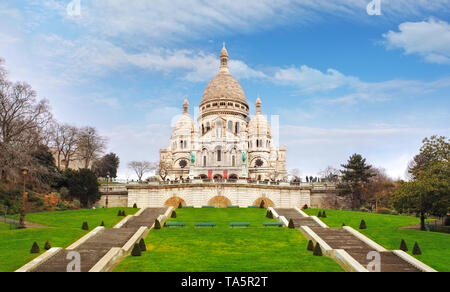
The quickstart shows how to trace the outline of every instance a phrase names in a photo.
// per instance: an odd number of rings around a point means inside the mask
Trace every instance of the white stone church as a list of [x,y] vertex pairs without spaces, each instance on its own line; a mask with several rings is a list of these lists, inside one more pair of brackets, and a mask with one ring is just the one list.
[[259,97],[256,102],[256,114],[250,118],[248,105],[245,93],[238,81],[230,74],[228,66],[229,56],[225,44],[220,54],[220,70],[216,77],[210,81],[205,90],[199,108],[199,116],[196,124],[189,113],[189,105],[187,97],[183,105],[183,114],[174,127],[169,147],[160,151],[160,158],[165,166],[166,180],[206,179],[225,180],[249,179],[259,181],[283,181],[287,180],[286,161],[286,147],[279,148],[274,145],[270,124],[267,119],[262,113],[262,103]]

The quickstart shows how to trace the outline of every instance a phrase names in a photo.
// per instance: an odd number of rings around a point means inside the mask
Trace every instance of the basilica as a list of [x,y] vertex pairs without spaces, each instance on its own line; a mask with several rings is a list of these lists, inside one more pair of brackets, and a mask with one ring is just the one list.
[[166,180],[206,179],[225,180],[249,179],[256,181],[283,181],[287,180],[286,163],[286,147],[278,147],[274,143],[270,124],[262,112],[262,100],[258,97],[255,105],[256,111],[254,116],[250,116],[249,107],[244,90],[236,79],[230,74],[228,65],[229,57],[225,44],[220,54],[220,69],[216,77],[211,80],[204,91],[202,100],[199,106],[199,114],[196,124],[189,113],[189,103],[186,97],[183,106],[183,112],[173,129],[169,147],[160,150],[161,170],[165,174]]

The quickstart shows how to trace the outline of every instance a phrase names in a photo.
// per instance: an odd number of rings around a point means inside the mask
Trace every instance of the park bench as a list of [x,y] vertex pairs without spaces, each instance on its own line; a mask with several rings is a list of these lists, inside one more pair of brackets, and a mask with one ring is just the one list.
[[186,209],[195,208],[193,206],[182,206],[182,208]]
[[215,208],[215,206],[210,206],[206,205],[208,206],[202,206],[202,208]]
[[216,223],[214,222],[196,222],[195,225],[196,228],[214,228],[216,227]]
[[186,225],[186,223],[182,222],[166,222],[165,225],[165,227],[185,227]]
[[239,206],[227,206],[227,208],[239,208]]
[[249,227],[250,225],[250,223],[248,222],[231,222],[230,225],[231,228],[240,228]]
[[248,206],[248,208],[261,208],[258,206]]
[[268,227],[273,226],[282,227],[283,225],[283,223],[281,222],[265,222],[264,221],[263,226]]

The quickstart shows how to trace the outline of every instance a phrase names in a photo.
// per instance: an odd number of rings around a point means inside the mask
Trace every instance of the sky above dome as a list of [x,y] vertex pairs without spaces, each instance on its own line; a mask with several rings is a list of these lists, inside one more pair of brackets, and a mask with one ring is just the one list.
[[373,166],[385,168],[392,177],[404,177],[408,161],[418,152],[423,138],[434,134],[450,136],[450,0],[381,0],[381,15],[369,15],[366,8],[371,0],[310,1],[290,0],[207,1],[197,0],[131,0],[82,0],[5,0],[0,2],[0,58],[4,58],[12,80],[28,81],[38,92],[40,98],[49,98],[56,120],[81,126],[88,125],[97,127],[109,140],[109,150],[118,154],[121,159],[120,178],[134,178],[125,165],[132,160],[158,161],[160,149],[168,146],[172,126],[182,112],[183,97],[188,96],[192,114],[199,104],[206,85],[218,73],[220,49],[225,41],[230,58],[230,72],[242,85],[253,115],[257,94],[261,97],[264,115],[279,115],[279,142],[288,147],[287,159],[288,169],[298,168],[306,175],[314,175],[328,166],[339,167],[352,153],[361,153]]

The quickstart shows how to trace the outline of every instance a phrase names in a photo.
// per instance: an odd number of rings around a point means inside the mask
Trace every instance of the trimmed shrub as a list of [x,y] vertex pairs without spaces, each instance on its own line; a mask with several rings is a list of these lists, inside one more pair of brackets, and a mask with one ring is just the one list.
[[179,210],[180,209],[183,207],[181,201],[178,206]]
[[82,226],[82,230],[89,230],[88,222],[83,222]]
[[156,219],[155,218],[154,229],[161,229],[161,225],[159,221]]
[[327,216],[324,210],[322,213],[322,218],[327,218]]
[[100,225],[100,226],[104,227],[105,225],[103,220]]
[[141,256],[141,248],[139,244],[135,244],[131,253],[131,255],[135,257],[140,256]]
[[367,229],[367,228],[366,224],[364,220],[361,220],[361,222],[359,228],[360,229]]
[[269,209],[266,214],[266,217],[270,219],[273,219],[273,214]]
[[117,216],[120,216],[118,217],[122,216],[122,214],[121,210],[119,210]]
[[260,204],[260,208],[263,209],[265,208],[265,203],[263,199]]
[[346,224],[344,223],[342,223],[342,227],[346,226]]
[[45,250],[50,250],[51,249],[51,245],[49,241],[46,241],[46,242],[44,246]]
[[322,216],[322,212],[320,210],[317,216],[319,218],[323,217]]
[[404,240],[403,238],[401,241],[400,248],[400,250],[405,251],[405,252],[409,250],[408,249],[405,241]]
[[38,242],[34,242],[30,251],[31,254],[39,253],[40,251],[40,249],[37,243]]
[[296,228],[295,227],[294,223],[292,219],[289,220],[288,228],[292,229]]
[[137,209],[138,208],[136,203],[134,203],[133,208]]
[[412,252],[413,255],[421,255],[422,253],[420,248],[417,242],[415,242]]
[[314,251],[314,244],[312,240],[309,240],[307,248],[308,251]]
[[175,211],[173,211],[171,215],[171,218],[177,218],[177,215]]
[[126,215],[125,211],[123,209],[122,211],[122,216],[125,217]]
[[321,256],[323,255],[321,249],[320,245],[318,242],[314,248],[313,255],[316,256]]
[[146,250],[146,245],[144,239],[141,239],[139,243],[139,245],[141,252],[145,252],[147,249]]

